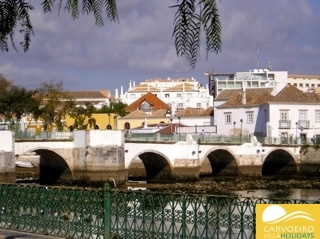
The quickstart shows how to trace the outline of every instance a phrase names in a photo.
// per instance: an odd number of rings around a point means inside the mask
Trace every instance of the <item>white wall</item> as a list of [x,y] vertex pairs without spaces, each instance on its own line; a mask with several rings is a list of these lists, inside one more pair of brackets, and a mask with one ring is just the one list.
[[2,150],[8,152],[12,152],[14,148],[13,133],[11,131],[5,130],[0,130],[0,140],[1,138],[0,146],[0,150]]
[[[287,132],[290,138],[291,134],[294,138],[298,132],[298,138],[302,130],[296,128],[296,124],[299,120],[299,110],[307,110],[307,120],[309,120],[309,128],[303,129],[303,133],[309,138],[313,137],[313,135],[320,135],[320,123],[315,122],[315,111],[320,109],[319,105],[313,104],[285,105],[287,104],[270,104],[270,122],[269,124],[273,133],[269,137],[280,137],[282,132]],[[288,109],[289,119],[291,122],[291,129],[279,129],[280,111]]]

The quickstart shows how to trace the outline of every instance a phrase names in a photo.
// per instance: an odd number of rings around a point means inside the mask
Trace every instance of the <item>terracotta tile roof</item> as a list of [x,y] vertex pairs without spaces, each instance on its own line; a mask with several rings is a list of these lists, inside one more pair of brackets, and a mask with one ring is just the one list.
[[[171,134],[179,130],[179,123],[172,123],[172,126],[171,124],[167,124],[167,126],[166,127],[161,129],[158,131],[157,132],[157,133],[164,134]],[[180,127],[182,127],[186,125],[180,124]]]
[[314,93],[307,93],[303,92],[295,87],[295,86],[290,85],[286,85],[274,98],[269,101],[273,102],[290,103],[319,103],[319,100],[316,94]]
[[166,116],[166,111],[168,110],[162,109],[154,111],[152,114],[145,113],[145,112],[138,109],[134,111],[123,117],[122,118],[132,119],[135,118],[162,118]]
[[[221,101],[228,100],[231,98],[236,96],[237,95],[241,95],[242,91],[242,89],[224,89],[215,99],[215,101]],[[250,95],[259,94],[270,93],[272,90],[272,88],[247,88],[246,91],[246,93]]]
[[315,88],[315,91],[313,91],[317,94],[320,94],[320,87]]
[[182,83],[182,84],[177,85],[173,87],[168,88],[164,91],[180,92],[183,92],[183,90],[186,92],[199,91],[196,89],[195,88],[193,84],[186,83]]
[[157,82],[155,81],[162,82],[194,82],[194,79],[193,78],[189,78],[181,77],[183,78],[173,79],[169,78],[165,79],[158,78],[150,79],[145,80],[145,82]]
[[320,81],[320,76],[318,75],[307,75],[293,74],[289,74],[288,77],[289,78],[305,79],[319,79]]
[[[163,124],[148,124],[148,127],[154,127],[161,126],[157,132],[156,130],[156,133],[165,134],[171,134],[175,132],[177,131],[175,130],[179,130],[179,123],[175,123],[169,124],[165,123]],[[139,126],[139,127],[132,128],[135,129],[139,129],[143,128],[143,126]],[[180,124],[180,127],[186,126],[184,124]]]
[[91,98],[89,99],[96,98],[110,98],[110,91],[108,90],[102,90],[98,91],[71,91],[67,92],[70,96],[76,99],[80,99]]
[[[273,103],[290,103],[294,104],[305,103],[320,103],[320,96],[314,93],[305,93],[301,91],[294,86],[290,85],[286,85],[276,96],[271,95],[272,90],[270,88],[258,89],[246,89],[246,102],[245,106],[249,106],[260,105],[268,102]],[[238,89],[239,90],[234,90],[229,94],[230,98],[223,104],[217,107],[218,108],[231,107],[242,106],[242,90]],[[224,97],[228,96],[226,93]]]
[[150,92],[147,93],[135,101],[131,104],[126,107],[125,108],[126,111],[133,111],[137,109],[140,109],[141,104],[145,102],[146,102],[150,105],[152,110],[164,109],[167,110],[171,108],[168,105],[153,94]]
[[140,84],[140,85],[133,87],[129,90],[128,89],[128,93],[141,92],[151,91],[154,92],[159,92],[160,90],[159,88],[146,84]]
[[[139,85],[135,86],[128,90],[128,93],[143,92],[149,91],[152,92],[160,92],[161,87],[163,91],[182,91],[184,84],[185,91],[196,91],[197,89],[196,90],[193,83],[196,81],[192,78],[188,78],[170,79],[164,79],[157,78],[153,79],[150,79],[146,80]],[[178,85],[171,87],[166,87],[164,83],[168,83],[168,85],[171,85],[172,81],[173,82]],[[157,82],[161,83],[158,87],[153,85],[156,83]]]
[[190,107],[183,109],[178,111],[177,116],[209,116],[213,115],[213,107],[210,107],[206,109],[192,108],[188,108]]

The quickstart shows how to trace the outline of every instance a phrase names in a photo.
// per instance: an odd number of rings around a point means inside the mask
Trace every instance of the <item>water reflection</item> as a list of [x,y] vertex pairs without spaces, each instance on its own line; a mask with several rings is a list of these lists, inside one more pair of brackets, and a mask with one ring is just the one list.
[[234,194],[237,195],[241,197],[265,198],[274,199],[293,199],[300,200],[315,201],[320,200],[320,190],[318,189],[281,189],[277,190],[248,190],[234,191]]

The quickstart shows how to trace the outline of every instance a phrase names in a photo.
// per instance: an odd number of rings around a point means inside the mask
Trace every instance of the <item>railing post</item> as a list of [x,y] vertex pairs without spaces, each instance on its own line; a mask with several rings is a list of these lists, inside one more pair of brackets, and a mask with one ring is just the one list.
[[187,197],[184,193],[182,199],[182,239],[186,239],[187,234],[186,229],[187,231],[187,227],[186,223],[187,224],[186,220],[187,220],[186,216],[187,214],[187,206],[186,206],[187,204],[186,199],[187,201]]
[[44,226],[43,231],[44,235],[47,235],[48,233],[48,221],[49,223],[48,215],[49,217],[48,212],[48,205],[47,207],[48,200],[48,196],[49,192],[48,187],[46,187],[44,188],[43,199],[43,212],[44,222]]
[[104,239],[111,239],[111,199],[110,190],[111,192],[110,186],[107,182],[104,186],[104,224]]

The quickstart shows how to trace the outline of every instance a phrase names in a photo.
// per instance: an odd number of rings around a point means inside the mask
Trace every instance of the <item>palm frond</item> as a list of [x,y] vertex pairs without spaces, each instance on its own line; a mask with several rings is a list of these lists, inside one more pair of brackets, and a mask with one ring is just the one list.
[[201,3],[203,6],[201,13],[202,15],[202,21],[205,31],[206,35],[207,57],[209,52],[213,52],[218,53],[221,51],[221,43],[222,45],[221,36],[221,24],[219,18],[218,10],[215,1],[202,0]]
[[170,7],[177,8],[174,20],[174,27],[172,37],[174,37],[176,50],[178,56],[185,56],[188,60],[193,68],[195,67],[200,51],[201,29],[204,29],[206,40],[207,57],[208,57],[208,53],[213,51],[217,53],[220,51],[221,45],[221,26],[215,0],[184,0],[180,1],[178,0],[178,4]]
[[33,6],[23,0],[9,0],[5,1],[1,1],[0,4],[0,51],[8,51],[9,49],[8,45],[8,41],[11,41],[11,44],[14,49],[17,50],[14,41],[15,32],[17,31],[23,35],[24,33],[23,40],[20,44],[22,45],[24,51],[28,51],[31,41],[31,35],[33,34],[33,30],[32,25],[30,20],[29,11],[33,9]]
[[43,0],[43,2],[41,4],[42,8],[44,13],[51,12],[53,6],[53,2],[54,4],[55,0]]
[[73,19],[78,19],[79,15],[78,2],[78,0],[67,0],[66,3],[65,7],[64,8],[65,10],[71,13],[72,20]]
[[117,0],[105,0],[104,3],[104,4],[106,11],[108,19],[112,21],[119,21],[118,16],[116,1]]

